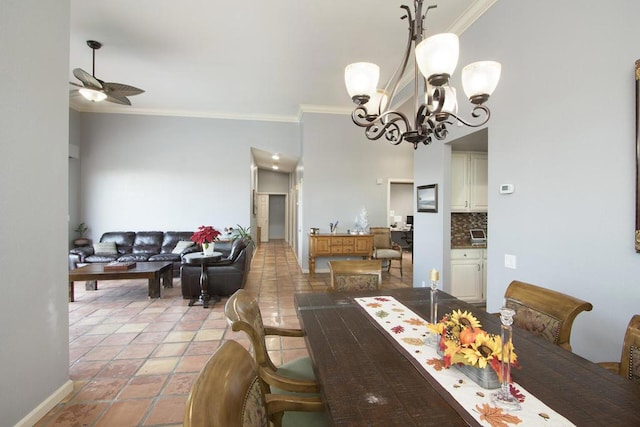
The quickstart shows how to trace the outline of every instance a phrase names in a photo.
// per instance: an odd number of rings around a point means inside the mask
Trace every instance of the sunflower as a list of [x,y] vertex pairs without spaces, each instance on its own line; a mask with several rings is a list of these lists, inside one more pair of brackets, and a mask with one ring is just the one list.
[[468,346],[461,348],[460,351],[464,356],[465,364],[482,368],[486,367],[495,357],[499,357],[502,345],[500,337],[492,334],[478,334],[474,342]]
[[457,325],[461,325],[462,329],[466,327],[476,328],[480,328],[481,325],[477,318],[473,316],[473,314],[467,311],[462,312],[461,310],[454,310],[451,314],[451,321]]

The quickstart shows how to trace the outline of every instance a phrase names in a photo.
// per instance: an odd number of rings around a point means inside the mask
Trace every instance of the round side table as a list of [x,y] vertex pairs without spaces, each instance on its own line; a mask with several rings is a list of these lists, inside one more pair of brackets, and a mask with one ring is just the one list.
[[[200,286],[201,292],[199,298],[192,298],[189,303],[189,306],[198,305],[202,305],[204,309],[209,307],[210,296],[208,292],[208,281],[207,266],[218,262],[222,257],[222,252],[214,252],[210,255],[205,255],[200,252],[198,253],[192,253],[184,255],[183,259],[186,264],[193,265],[201,265]],[[219,297],[215,296],[213,297],[219,300]]]

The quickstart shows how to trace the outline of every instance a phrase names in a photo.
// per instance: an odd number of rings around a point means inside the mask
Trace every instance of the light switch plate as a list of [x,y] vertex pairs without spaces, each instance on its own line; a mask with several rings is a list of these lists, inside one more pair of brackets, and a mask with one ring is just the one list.
[[516,257],[515,255],[505,254],[505,257],[504,264],[506,268],[515,269],[516,269]]

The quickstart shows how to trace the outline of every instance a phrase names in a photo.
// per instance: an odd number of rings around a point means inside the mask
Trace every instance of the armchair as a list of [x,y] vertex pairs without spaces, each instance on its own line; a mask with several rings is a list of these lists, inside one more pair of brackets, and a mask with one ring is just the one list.
[[370,231],[373,236],[373,259],[385,260],[387,263],[387,271],[390,271],[392,261],[395,260],[399,261],[400,274],[403,275],[402,268],[402,248],[397,244],[392,241],[390,228],[386,227],[370,227]]

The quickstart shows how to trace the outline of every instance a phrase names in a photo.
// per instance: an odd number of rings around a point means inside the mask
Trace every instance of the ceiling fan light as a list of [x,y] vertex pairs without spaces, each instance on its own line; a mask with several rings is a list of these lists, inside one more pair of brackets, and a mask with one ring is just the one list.
[[88,88],[80,88],[79,93],[86,99],[92,102],[99,102],[105,100],[108,96],[103,92],[96,90]]
[[[459,40],[457,35],[453,33],[442,33],[426,38],[415,47],[415,55],[418,66],[421,72],[425,78],[429,79],[435,76],[441,76],[446,75],[448,82],[448,77],[452,75],[457,65],[459,53]],[[437,85],[441,85],[447,82],[436,81],[431,83]]]
[[471,100],[475,98],[483,99],[482,102],[486,101],[496,88],[500,78],[501,72],[501,63],[493,61],[481,61],[470,64],[463,68],[461,78],[464,91],[468,98]]
[[345,67],[345,84],[349,95],[355,101],[356,99],[366,97],[367,101],[376,91],[380,73],[380,69],[378,65],[372,63],[362,62],[357,63],[352,63]]

